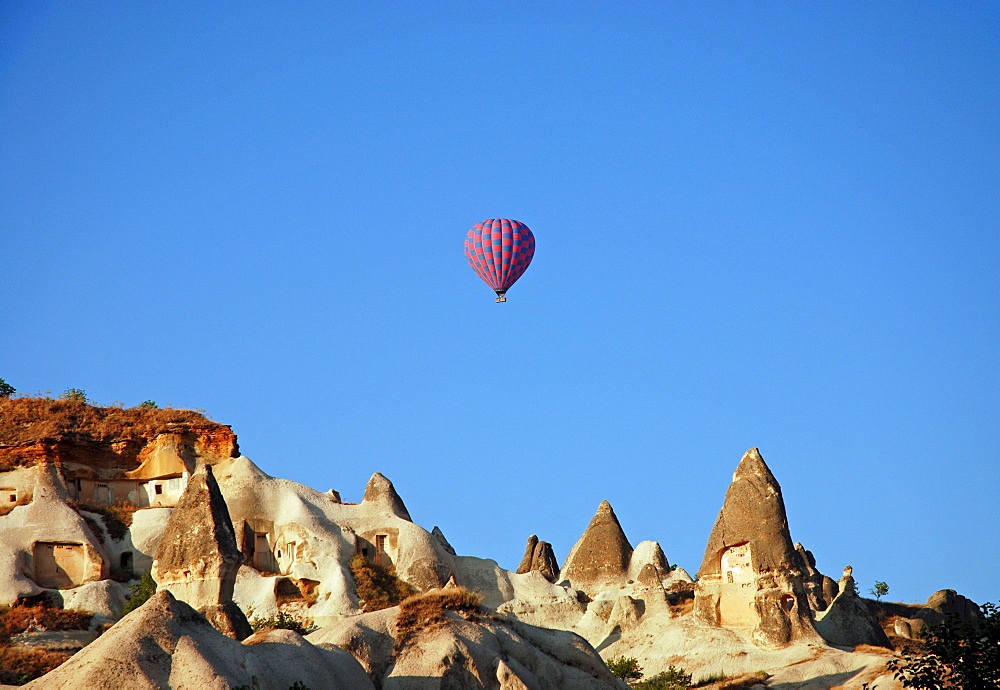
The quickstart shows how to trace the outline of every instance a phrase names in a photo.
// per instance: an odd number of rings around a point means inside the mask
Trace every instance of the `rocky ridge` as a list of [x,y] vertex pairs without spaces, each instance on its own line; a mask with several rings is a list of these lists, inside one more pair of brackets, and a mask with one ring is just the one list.
[[[577,687],[571,683],[590,682],[566,669],[549,672],[531,655],[553,656],[555,647],[540,646],[523,625],[573,633],[574,645],[595,657],[636,656],[649,676],[676,664],[696,675],[771,670],[773,687],[825,687],[826,681],[847,687],[896,687],[883,668],[888,655],[850,652],[857,644],[890,646],[869,602],[857,595],[848,571],[839,583],[817,571],[812,553],[792,541],[779,484],[755,448],[741,459],[707,544],[696,583],[682,568],[672,568],[658,542],[645,540],[633,548],[609,502],[603,502],[560,569],[550,546],[532,534],[517,572],[509,572],[490,560],[458,555],[437,526],[431,533],[415,524],[390,480],[373,474],[360,504],[344,504],[335,490],[324,493],[268,475],[239,453],[235,438],[217,426],[155,431],[131,460],[88,467],[86,453],[66,450],[78,441],[88,449],[92,440],[61,437],[61,458],[28,453],[0,475],[0,485],[12,487],[17,503],[0,521],[0,603],[43,597],[58,605],[102,611],[105,621],[119,617],[125,586],[106,578],[113,569],[150,567],[162,590],[153,608],[163,620],[195,620],[178,604],[193,605],[194,615],[227,633],[229,642],[194,645],[196,663],[225,669],[229,663],[210,650],[235,643],[249,632],[242,611],[253,610],[258,617],[289,615],[317,629],[309,645],[342,644],[356,657],[374,687],[411,687],[416,678],[443,678],[456,665],[455,648],[468,663],[453,671],[473,687]],[[356,554],[395,573],[424,593],[447,585],[477,592],[490,615],[471,619],[446,613],[447,624],[418,645],[421,662],[397,650],[398,609],[361,615],[349,564]],[[93,499],[104,484],[146,498],[119,539],[111,536],[99,505],[74,509],[69,501],[93,469]],[[879,615],[892,614],[892,634],[909,637],[948,611],[975,618],[979,609],[962,596],[946,590],[933,596],[933,608],[886,604]],[[285,654],[326,659],[283,631],[246,639]],[[252,657],[241,646],[230,647],[244,670]],[[70,581],[51,579],[46,563],[62,567]],[[172,688],[174,669],[152,674]],[[92,644],[72,660],[108,651]],[[85,666],[66,664],[56,671],[82,673]],[[136,617],[127,615],[109,633]]]

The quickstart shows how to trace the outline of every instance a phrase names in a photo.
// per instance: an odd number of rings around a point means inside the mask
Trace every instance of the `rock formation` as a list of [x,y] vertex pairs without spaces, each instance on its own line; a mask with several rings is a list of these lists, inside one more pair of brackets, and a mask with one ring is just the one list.
[[931,594],[925,606],[943,615],[943,619],[953,615],[961,622],[971,622],[981,620],[983,616],[979,606],[967,598],[950,589],[945,589]]
[[647,571],[647,580],[649,571],[655,573],[656,578],[662,581],[669,578],[671,570],[666,557],[659,543],[655,541],[643,541],[638,544],[631,557],[628,572],[628,580],[638,581],[642,572]]
[[284,630],[255,635],[242,644],[216,631],[202,615],[165,590],[156,593],[152,598],[58,668],[25,686],[29,688],[112,690],[123,688],[222,688],[238,687],[285,688],[297,682],[307,687],[346,690],[374,690],[374,686],[363,669],[351,655],[341,649],[315,646],[293,632]]
[[815,558],[812,553],[804,548],[801,543],[796,542],[794,547],[799,557],[803,585],[807,594],[809,604],[814,612],[824,612],[839,592],[837,584],[830,578],[817,571]]
[[240,639],[250,634],[249,624],[242,612],[232,600],[238,570],[242,560],[227,506],[210,465],[202,465],[192,476],[184,493],[171,515],[157,549],[152,571],[159,588],[168,590],[177,598],[204,612],[220,630]]
[[307,635],[305,639],[317,646],[335,645],[351,652],[368,672],[377,687],[403,690],[416,687],[467,688],[512,688],[618,689],[624,687],[611,674],[600,657],[584,639],[570,632],[550,630],[490,615],[478,615],[474,612],[445,610],[433,622],[412,627],[414,623],[397,607],[344,619]]
[[56,467],[70,498],[84,503],[109,504],[126,500],[139,507],[159,505],[172,506],[179,497],[187,478],[198,463],[214,464],[239,454],[236,438],[230,427],[213,422],[197,412],[182,410],[109,407],[94,407],[81,402],[38,398],[0,400],[7,423],[0,430],[0,471],[49,463]]
[[[0,604],[31,598],[97,612],[102,623],[119,617],[128,586],[107,578],[154,568],[162,591],[37,687],[128,686],[285,687],[298,679],[310,687],[396,687],[460,685],[464,687],[604,687],[606,670],[569,630],[580,635],[605,657],[636,656],[649,677],[677,662],[698,677],[721,672],[733,675],[764,669],[774,672],[771,685],[835,683],[852,689],[875,680],[886,689],[885,655],[844,651],[859,643],[885,644],[870,612],[893,616],[889,634],[912,637],[951,613],[969,621],[980,615],[975,604],[948,589],[934,594],[925,606],[870,601],[859,597],[849,568],[839,584],[818,572],[812,553],[790,539],[780,488],[755,449],[740,463],[710,539],[697,585],[682,568],[671,569],[659,543],[644,540],[633,550],[609,504],[605,501],[565,561],[559,585],[552,548],[532,535],[517,574],[491,560],[457,555],[438,527],[430,532],[415,524],[391,482],[379,473],[370,478],[361,503],[343,503],[337,491],[322,492],[268,475],[241,456],[231,429],[184,411],[139,412],[61,407],[61,401],[30,404],[56,407],[54,436],[39,435],[44,425],[25,419],[0,430]],[[490,610],[478,617],[452,616],[401,635],[399,608],[357,616],[359,602],[348,563],[357,556],[394,568],[398,576],[423,591],[444,585],[476,591]],[[250,635],[243,646],[217,632],[240,638],[251,631],[234,600],[263,619],[285,612],[349,646],[363,668],[317,637],[310,642],[287,630]],[[135,502],[130,524],[117,524],[108,504],[124,498]],[[98,438],[97,429],[124,428]],[[0,398],[0,419],[11,408]],[[821,645],[817,629],[835,646]],[[202,609],[197,614],[174,594]]]
[[44,463],[31,467],[21,467],[3,474],[3,483],[13,488],[19,499],[10,511],[0,515],[0,604],[13,604],[19,599],[33,597],[49,592],[52,601],[62,600],[61,592],[110,576],[109,560],[99,525],[91,514],[74,510],[66,501],[66,492],[54,463]]
[[[378,475],[368,485],[369,501],[358,504],[331,501],[329,495],[294,482],[269,476],[258,468],[245,456],[215,465],[214,470],[231,515],[244,560],[237,578],[235,600],[244,607],[252,604],[259,617],[271,617],[283,611],[317,625],[357,611],[358,601],[348,563],[356,554],[384,566],[394,566],[397,576],[421,590],[443,586],[455,572],[456,558],[441,539],[406,518],[405,506],[401,516],[386,506],[403,505],[388,479]],[[378,495],[390,499],[382,502]]]
[[454,556],[456,553],[454,549],[448,541],[442,531],[438,526],[434,526],[431,533],[440,543],[446,552]]
[[818,616],[815,625],[816,629],[825,640],[831,644],[852,648],[857,645],[863,644],[886,647],[891,649],[892,645],[870,609],[857,593],[851,566],[846,566],[839,584],[840,593],[832,602],[827,610]]
[[402,500],[396,491],[391,481],[377,471],[370,479],[363,496],[362,505],[368,508],[384,511],[408,521],[412,521],[410,516]]
[[603,500],[584,533],[569,552],[559,577],[560,581],[569,581],[572,586],[592,595],[610,586],[625,584],[628,578],[628,572],[633,550],[609,502]]
[[709,539],[698,577],[695,613],[704,622],[745,631],[761,645],[779,646],[797,640],[817,639],[800,571],[801,562],[791,540],[780,486],[762,459],[756,447],[746,452],[738,466]]
[[517,574],[523,574],[533,571],[537,571],[550,582],[555,582],[559,573],[559,568],[550,543],[539,541],[537,535],[531,535],[528,540],[523,558],[517,570]]

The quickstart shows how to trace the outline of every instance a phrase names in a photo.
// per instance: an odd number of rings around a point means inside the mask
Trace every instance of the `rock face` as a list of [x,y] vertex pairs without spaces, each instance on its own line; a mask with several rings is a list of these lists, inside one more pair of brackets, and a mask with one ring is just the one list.
[[112,690],[120,688],[228,688],[240,686],[284,689],[297,681],[308,687],[353,690],[375,689],[364,670],[352,656],[342,650],[316,647],[294,632],[282,630],[254,636],[242,644],[218,632],[195,610],[166,591],[159,591],[142,606],[129,614],[96,640],[58,668],[25,686],[30,688]]
[[553,549],[548,542],[539,541],[536,535],[531,535],[528,540],[523,558],[516,572],[518,574],[523,574],[533,571],[538,571],[548,582],[555,582],[559,573],[558,563],[555,558]]
[[611,673],[591,645],[576,634],[531,626],[515,620],[445,610],[437,621],[406,631],[400,606],[345,619],[310,633],[306,639],[317,646],[335,645],[351,652],[368,672],[376,687],[386,690],[407,690],[411,688],[459,688],[472,690],[478,688],[563,688],[567,690],[624,688]]
[[37,466],[20,468],[0,475],[9,492],[15,491],[20,500],[7,514],[0,514],[0,603],[13,605],[18,599],[36,596],[47,590],[58,598],[63,598],[57,590],[64,591],[108,577],[110,573],[108,554],[97,523],[89,513],[78,513],[66,503],[66,492],[54,463],[45,463]]
[[633,550],[609,502],[603,500],[584,533],[571,550],[563,566],[559,579],[570,581],[573,587],[580,589],[591,596],[608,587],[626,583],[628,576],[628,572]]
[[795,542],[794,547],[799,556],[802,579],[807,595],[809,604],[815,613],[825,611],[836,596],[838,592],[836,585],[831,578],[825,576],[816,569],[816,561],[812,553],[804,548],[801,543]]
[[958,618],[960,622],[970,622],[982,619],[982,613],[979,606],[964,596],[951,589],[946,589],[933,593],[927,602],[926,607],[940,613],[945,617],[954,616]]
[[151,573],[159,588],[168,590],[177,598],[198,609],[213,610],[213,617],[227,621],[225,628],[231,628],[235,625],[245,632],[238,622],[233,623],[231,619],[240,617],[239,609],[233,605],[232,600],[238,570],[242,560],[227,506],[210,466],[204,464],[192,476],[185,491],[170,517],[158,546]]
[[795,640],[815,640],[817,636],[811,620],[810,608],[803,584],[800,557],[792,544],[780,487],[756,448],[746,452],[737,468],[709,540],[698,576],[695,605],[696,616],[704,622],[744,631],[761,645],[780,646]]
[[412,520],[402,500],[396,491],[391,481],[377,471],[371,478],[366,487],[362,501],[362,505],[371,508],[379,509],[408,521]]
[[237,579],[235,599],[244,608],[252,604],[259,617],[272,617],[283,611],[314,625],[357,612],[359,603],[348,563],[357,554],[370,561],[395,568],[397,576],[420,590],[443,586],[453,574],[462,585],[454,570],[456,558],[440,538],[393,511],[391,483],[379,474],[368,483],[368,501],[356,504],[331,501],[328,493],[321,493],[297,483],[269,476],[245,457],[218,464],[213,468],[226,501],[244,557]]
[[0,429],[0,471],[19,466],[32,466],[46,462],[56,463],[65,478],[115,479],[156,461],[155,457],[164,447],[171,447],[194,470],[196,459],[211,464],[239,454],[236,437],[229,426],[213,422],[199,413],[186,410],[108,407],[95,407],[82,402],[39,398],[0,399],[3,416],[10,421]]

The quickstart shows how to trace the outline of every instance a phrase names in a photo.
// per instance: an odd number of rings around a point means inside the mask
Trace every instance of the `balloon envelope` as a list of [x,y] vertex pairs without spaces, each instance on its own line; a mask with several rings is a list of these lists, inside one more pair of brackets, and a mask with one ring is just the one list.
[[535,239],[530,229],[523,223],[510,219],[489,219],[477,224],[467,232],[465,243],[465,252],[471,266],[482,279],[502,298],[511,285],[522,275],[532,260],[535,249]]

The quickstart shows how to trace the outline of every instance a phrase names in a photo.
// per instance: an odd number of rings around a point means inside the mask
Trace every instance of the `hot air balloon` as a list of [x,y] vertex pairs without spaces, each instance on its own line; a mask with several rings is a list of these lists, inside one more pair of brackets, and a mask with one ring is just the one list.
[[497,294],[496,302],[506,302],[505,293],[524,272],[532,261],[535,249],[535,239],[529,227],[516,220],[499,218],[482,221],[469,230],[465,242],[465,252],[470,264],[475,271]]

